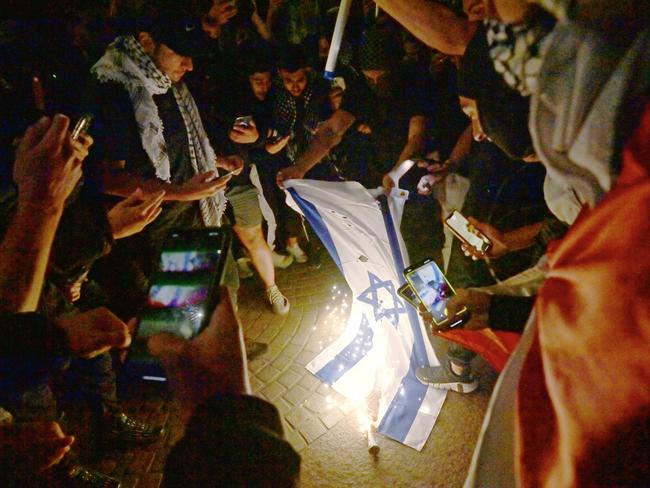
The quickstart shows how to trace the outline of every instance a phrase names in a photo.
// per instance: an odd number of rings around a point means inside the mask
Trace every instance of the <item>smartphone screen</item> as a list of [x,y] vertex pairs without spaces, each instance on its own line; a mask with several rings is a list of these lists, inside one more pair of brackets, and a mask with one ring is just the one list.
[[445,223],[462,242],[473,247],[480,253],[485,254],[491,246],[491,242],[489,238],[473,227],[469,221],[458,211],[456,209],[446,218]]
[[397,292],[403,298],[410,304],[417,309],[419,306],[420,301],[416,293],[411,287],[409,283],[406,283],[400,287]]
[[160,255],[159,270],[152,278],[148,296],[148,305],[141,315],[138,331],[138,337],[146,337],[159,332],[170,332],[189,339],[198,334],[207,323],[208,319],[217,303],[220,284],[222,277],[230,241],[228,232],[224,230],[207,229],[199,231],[194,230],[174,232],[170,234]]
[[[438,325],[455,326],[460,324],[461,320],[455,320],[458,316],[449,318],[447,308],[447,302],[455,293],[453,289],[435,262],[431,259],[427,259],[421,263],[405,270],[405,277],[417,295],[417,296],[431,314],[435,323]],[[454,320],[454,324],[449,325],[450,319]],[[467,310],[462,310],[461,314],[465,312]]]

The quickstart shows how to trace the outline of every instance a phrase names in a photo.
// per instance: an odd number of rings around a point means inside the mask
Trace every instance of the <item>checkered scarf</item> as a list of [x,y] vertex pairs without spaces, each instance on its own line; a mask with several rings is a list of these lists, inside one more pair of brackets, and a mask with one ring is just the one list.
[[[119,37],[110,45],[100,60],[90,69],[100,82],[119,82],[128,92],[133,105],[143,147],[156,171],[156,177],[169,183],[171,177],[169,158],[164,137],[163,124],[152,95],[164,94],[171,88],[179,108],[187,131],[190,158],[193,170],[197,174],[209,171],[216,171],[216,156],[207,136],[194,100],[184,83],[172,84],[171,80],[157,68],[152,59],[146,54],[137,40],[132,36]],[[219,226],[226,202],[223,190],[215,195],[198,201],[205,226]]]
[[536,83],[542,63],[543,40],[550,31],[550,27],[540,24],[515,26],[504,24],[494,20],[487,20],[486,23],[488,44],[495,69],[510,87],[520,92],[522,96],[530,96],[536,88]]

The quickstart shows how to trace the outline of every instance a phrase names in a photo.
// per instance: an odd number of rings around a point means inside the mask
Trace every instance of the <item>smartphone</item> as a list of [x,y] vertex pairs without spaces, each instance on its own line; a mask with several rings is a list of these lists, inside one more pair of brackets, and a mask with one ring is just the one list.
[[432,315],[433,320],[438,327],[445,328],[452,328],[461,325],[466,317],[468,311],[466,307],[462,309],[459,313],[452,317],[448,316],[447,303],[450,298],[455,295],[455,291],[438,266],[431,257],[417,264],[409,267],[404,270],[404,274],[405,278],[414,291],[420,301]]
[[254,118],[250,115],[246,116],[241,116],[236,118],[234,124],[235,126],[239,126],[248,127],[250,126],[253,119]]
[[80,118],[75,125],[72,131],[71,136],[72,140],[77,140],[80,136],[88,131],[90,127],[92,121],[94,117],[91,113],[84,113]]
[[223,278],[225,264],[231,241],[231,232],[227,228],[175,231],[170,233],[166,240],[160,255],[159,270],[152,278],[148,296],[148,303],[140,319],[136,338],[141,339],[160,332],[169,332],[188,339],[196,336],[208,325],[210,318],[219,300],[220,288]]
[[410,304],[418,310],[420,302],[416,293],[411,287],[409,283],[406,283],[400,287],[396,292]]
[[474,248],[480,253],[485,255],[492,245],[490,239],[473,226],[461,213],[455,210],[444,220],[445,225],[452,231],[454,235],[458,238],[465,244]]

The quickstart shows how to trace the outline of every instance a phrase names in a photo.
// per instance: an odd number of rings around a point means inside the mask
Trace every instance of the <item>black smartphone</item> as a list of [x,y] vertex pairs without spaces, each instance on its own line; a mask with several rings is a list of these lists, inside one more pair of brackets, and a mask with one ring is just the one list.
[[407,282],[398,289],[396,292],[410,304],[417,309],[419,308],[420,301],[417,295],[413,289],[408,282]]
[[230,230],[222,227],[197,230],[187,230],[173,231],[168,235],[160,255],[159,270],[152,278],[148,296],[148,305],[140,317],[137,338],[141,339],[160,332],[169,332],[187,339],[197,336],[208,324],[211,316],[218,303],[225,265],[232,238]]
[[91,113],[84,113],[79,119],[72,130],[71,135],[72,140],[77,140],[80,136],[88,131],[94,117]]
[[448,316],[447,303],[450,298],[455,295],[455,291],[438,266],[432,258],[428,258],[423,261],[407,268],[404,271],[405,278],[414,291],[418,298],[432,315],[433,320],[438,327],[443,328],[452,328],[461,325],[466,317],[468,311],[466,307],[452,317]]

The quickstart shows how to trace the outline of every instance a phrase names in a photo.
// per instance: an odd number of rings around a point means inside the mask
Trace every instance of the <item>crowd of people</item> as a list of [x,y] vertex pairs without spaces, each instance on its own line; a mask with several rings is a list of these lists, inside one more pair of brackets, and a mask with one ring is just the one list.
[[[461,331],[438,330],[426,311],[421,315],[440,337],[451,341],[440,366],[418,368],[417,379],[436,388],[472,393],[479,383],[471,363],[477,352],[463,332],[505,331],[522,335],[498,382],[468,480],[468,486],[640,486],[649,483],[647,455],[650,393],[648,282],[650,258],[643,244],[648,228],[648,163],[650,155],[648,7],[642,1],[554,0],[386,0],[353,2],[333,80],[322,78],[339,4],[323,0],[209,0],[136,2],[112,1],[90,6],[73,1],[36,5],[13,2],[11,15],[0,23],[0,305],[0,475],[4,486],[119,486],[119,481],[80,464],[64,421],[68,402],[81,397],[91,407],[95,437],[125,446],[153,443],[165,435],[163,427],[130,417],[120,407],[115,376],[136,329],[165,238],[172,229],[230,226],[237,239],[225,269],[221,298],[208,327],[192,341],[164,334],[150,338],[149,349],[164,365],[171,388],[183,405],[185,434],[168,456],[163,486],[295,486],[299,481],[300,457],[284,439],[278,412],[271,404],[250,395],[245,360],[264,352],[265,345],[244,340],[236,312],[239,281],[258,273],[267,304],[275,314],[287,314],[291,303],[276,284],[275,269],[309,261],[301,217],[285,204],[283,184],[290,179],[357,181],[368,188],[409,190],[400,229],[412,263],[433,257],[456,290],[447,309],[470,311]],[[457,208],[492,245],[483,253],[444,233],[443,219]],[[72,137],[74,122],[88,113],[92,118],[90,129]]]

